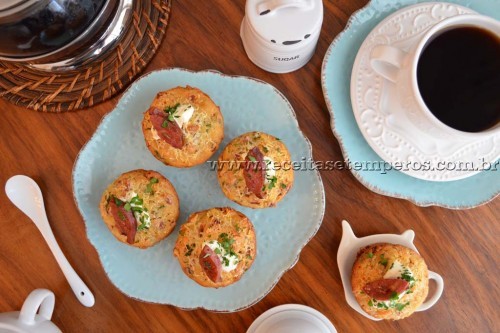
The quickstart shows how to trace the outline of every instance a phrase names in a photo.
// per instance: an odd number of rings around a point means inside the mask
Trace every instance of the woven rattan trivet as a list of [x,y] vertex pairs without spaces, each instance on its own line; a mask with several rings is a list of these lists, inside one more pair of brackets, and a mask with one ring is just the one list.
[[145,67],[157,51],[165,34],[170,16],[171,0],[151,0],[151,6],[145,6],[146,1],[138,0],[134,2],[134,10],[131,23],[120,40],[116,47],[89,64],[82,66],[79,70],[54,73],[35,69],[19,63],[7,62],[0,61],[0,96],[17,105],[44,112],[61,112],[86,108],[107,100],[127,86]]

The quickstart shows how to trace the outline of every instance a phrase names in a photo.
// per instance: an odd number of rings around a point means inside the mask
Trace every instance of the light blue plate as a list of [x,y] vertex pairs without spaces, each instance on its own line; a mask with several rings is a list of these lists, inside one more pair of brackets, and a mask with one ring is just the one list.
[[[205,91],[221,109],[225,123],[225,138],[218,151],[211,159],[216,160],[221,151],[230,140],[243,133],[255,130],[266,132],[278,137],[287,145],[294,161],[312,157],[311,145],[299,129],[294,111],[284,96],[272,86],[261,81],[244,77],[233,77],[210,71],[195,72],[179,69],[169,69],[150,73],[137,81],[125,92],[115,109],[104,118],[93,136],[80,152],[73,170],[73,189],[76,202],[85,222],[88,238],[97,250],[103,266],[111,281],[126,295],[144,301],[173,305],[186,309],[203,308],[214,311],[237,311],[250,306],[264,297],[278,281],[284,272],[295,264],[301,250],[314,235],[322,223],[325,208],[324,189],[318,171],[296,171],[294,186],[284,199],[274,208],[255,210],[242,207],[225,198],[218,184],[215,171],[211,171],[209,163],[187,169],[179,169],[165,166],[154,158],[146,147],[141,129],[142,115],[158,92],[182,85],[191,85]],[[192,212],[220,206],[230,206],[246,214],[255,226],[257,242],[257,255],[253,265],[238,282],[225,288],[215,289],[201,287],[183,273],[177,260],[173,255],[173,249],[180,226]],[[177,227],[169,237],[155,246],[146,250],[137,249],[117,241],[111,234],[101,218],[98,207],[101,195],[107,186],[123,172],[139,168],[159,171],[173,183],[179,195],[181,211]]]
[[[352,163],[381,161],[380,157],[376,154],[364,139],[358,127],[353,114],[350,97],[350,81],[352,67],[358,50],[365,38],[374,27],[390,14],[403,7],[426,1],[396,0],[373,0],[365,7],[354,14],[349,21],[345,30],[337,36],[330,46],[323,61],[322,74],[322,85],[326,103],[331,115],[331,124],[332,130],[339,142],[343,152],[344,158]],[[389,170],[386,174],[382,171],[351,169],[355,177],[365,186],[375,192],[389,196],[406,199],[420,206],[436,205],[454,209],[460,209],[471,208],[488,202],[500,194],[500,174],[496,171],[500,167],[498,161],[493,168],[466,179],[448,182],[434,182],[417,179],[396,170]],[[471,8],[479,13],[492,16],[496,19],[500,19],[500,1],[477,0],[472,1],[456,0],[450,2]]]

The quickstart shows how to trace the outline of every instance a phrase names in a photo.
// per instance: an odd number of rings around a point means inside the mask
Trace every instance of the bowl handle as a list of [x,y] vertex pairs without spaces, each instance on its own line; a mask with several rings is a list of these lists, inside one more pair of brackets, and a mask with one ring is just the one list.
[[53,313],[55,302],[55,297],[52,291],[45,289],[34,289],[29,295],[25,301],[20,312],[18,320],[28,325],[32,325],[35,324],[35,317],[37,314],[45,319],[50,321]]
[[341,243],[344,241],[351,241],[357,239],[348,221],[344,220],[342,222],[342,236]]
[[437,288],[434,294],[430,298],[430,299],[425,302],[419,307],[415,310],[418,311],[424,311],[432,307],[440,298],[443,292],[444,286],[444,281],[442,277],[438,274],[434,272],[430,271],[429,272],[429,279],[435,280],[437,284]]

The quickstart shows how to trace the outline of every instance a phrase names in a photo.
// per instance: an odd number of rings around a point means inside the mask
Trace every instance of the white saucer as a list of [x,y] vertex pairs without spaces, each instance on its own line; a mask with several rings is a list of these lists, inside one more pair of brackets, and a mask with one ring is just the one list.
[[439,140],[427,133],[426,129],[417,127],[409,118],[397,98],[388,98],[396,95],[394,83],[385,80],[370,67],[369,57],[374,46],[381,44],[392,45],[406,51],[430,28],[439,22],[452,16],[477,13],[468,8],[453,4],[436,2],[438,3],[423,3],[409,6],[397,11],[383,20],[372,30],[360,47],[353,66],[351,78],[351,101],[355,118],[362,134],[373,150],[384,160],[390,163],[394,168],[416,178],[433,181],[449,181],[461,179],[471,176],[483,170],[485,162],[494,162],[500,157],[500,135],[493,136],[481,139]]
[[[342,223],[343,232],[337,255],[337,261],[347,303],[355,310],[367,318],[376,321],[382,320],[371,316],[364,311],[358,303],[352,291],[351,280],[351,276],[352,268],[356,259],[358,251],[362,248],[369,245],[379,243],[388,243],[401,245],[411,249],[418,253],[418,251],[413,242],[415,235],[414,230],[407,230],[400,235],[394,234],[380,234],[372,235],[360,238],[357,238],[348,222],[344,220]],[[424,311],[432,307],[440,298],[444,289],[444,282],[441,276],[435,272],[429,271],[429,280],[434,280],[437,285],[433,295],[429,295],[428,298],[416,311]]]
[[260,315],[252,324],[247,331],[247,333],[332,333],[338,332],[328,318],[313,308],[304,305],[294,304],[287,304],[272,308]]

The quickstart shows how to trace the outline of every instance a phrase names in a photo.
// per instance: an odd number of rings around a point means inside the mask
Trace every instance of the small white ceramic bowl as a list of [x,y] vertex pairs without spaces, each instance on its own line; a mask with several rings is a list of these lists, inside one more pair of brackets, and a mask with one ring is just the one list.
[[[398,244],[409,248],[419,253],[413,242],[415,235],[414,230],[407,230],[400,235],[394,234],[382,234],[372,235],[360,238],[355,236],[351,227],[347,221],[343,220],[342,223],[343,233],[337,256],[337,261],[344,289],[346,301],[353,309],[367,318],[376,321],[382,320],[371,316],[364,311],[362,309],[356,300],[352,291],[351,280],[351,276],[352,268],[356,259],[356,255],[360,249],[371,244],[380,243],[385,243]],[[444,287],[444,282],[442,277],[435,272],[429,271],[429,280],[435,280],[437,286],[436,291],[415,311],[423,311],[429,309],[438,301],[442,294]]]
[[318,311],[308,306],[297,304],[287,304],[275,307],[268,310],[259,316],[252,324],[247,331],[247,333],[337,333],[335,328],[328,318]]

